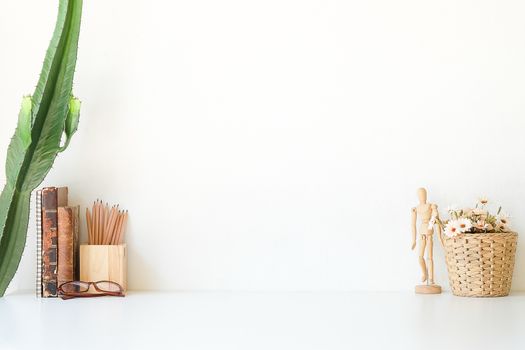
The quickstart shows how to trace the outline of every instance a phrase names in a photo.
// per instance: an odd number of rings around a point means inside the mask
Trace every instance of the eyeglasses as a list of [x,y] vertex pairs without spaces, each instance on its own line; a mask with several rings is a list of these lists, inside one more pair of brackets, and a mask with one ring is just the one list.
[[[115,296],[124,297],[124,292],[122,287],[118,283],[111,281],[99,281],[95,282],[75,281],[71,281],[64,283],[59,286],[59,294],[62,299],[68,299],[80,297],[90,297],[111,296]],[[96,292],[89,292],[92,285]]]

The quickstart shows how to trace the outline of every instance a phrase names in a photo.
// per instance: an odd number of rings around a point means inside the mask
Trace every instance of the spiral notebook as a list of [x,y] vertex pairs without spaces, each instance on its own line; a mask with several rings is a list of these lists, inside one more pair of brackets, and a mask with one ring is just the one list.
[[42,191],[38,190],[36,193],[36,211],[35,209],[36,217],[36,271],[36,284],[35,289],[37,298],[42,298]]

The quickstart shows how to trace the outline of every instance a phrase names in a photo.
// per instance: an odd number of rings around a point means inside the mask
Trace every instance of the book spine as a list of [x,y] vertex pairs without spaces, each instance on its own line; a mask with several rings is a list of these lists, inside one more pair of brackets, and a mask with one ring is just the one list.
[[72,207],[73,213],[73,240],[74,258],[73,262],[74,270],[74,280],[80,280],[80,262],[79,258],[80,236],[80,206],[75,206],[77,207]]
[[58,265],[57,274],[58,286],[64,283],[74,280],[74,261],[75,257],[74,244],[74,217],[73,208],[67,207],[58,207]]
[[37,298],[42,298],[42,191],[38,190],[36,193],[36,208],[35,212],[36,220],[36,246],[36,284],[35,289]]
[[43,189],[42,194],[42,221],[43,225],[42,262],[42,297],[57,297],[57,268],[58,246],[58,241],[57,228],[58,224],[57,205],[57,189],[53,187]]
[[68,206],[68,187],[61,187],[57,188],[57,207],[64,207]]

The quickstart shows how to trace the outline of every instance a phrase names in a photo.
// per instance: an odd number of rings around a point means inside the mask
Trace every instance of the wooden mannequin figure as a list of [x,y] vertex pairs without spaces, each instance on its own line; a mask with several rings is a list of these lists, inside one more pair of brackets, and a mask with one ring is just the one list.
[[[423,188],[419,188],[417,192],[420,204],[412,209],[412,251],[416,246],[416,239],[418,235],[417,222],[418,215],[420,217],[419,234],[420,241],[419,258],[419,262],[422,272],[422,281],[427,283],[423,285],[417,285],[414,292],[421,294],[437,294],[441,293],[441,287],[434,283],[433,241],[434,227],[439,216],[436,204],[427,203],[427,191]],[[438,236],[443,246],[443,241],[441,227],[437,224],[438,232]],[[427,252],[427,260],[425,263],[425,249]]]

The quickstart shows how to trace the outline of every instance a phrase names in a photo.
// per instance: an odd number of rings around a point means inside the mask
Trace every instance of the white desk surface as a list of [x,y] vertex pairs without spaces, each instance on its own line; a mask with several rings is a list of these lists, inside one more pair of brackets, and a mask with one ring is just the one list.
[[450,293],[434,296],[406,293],[328,292],[268,293],[250,292],[177,292],[173,293],[132,292],[125,298],[111,298],[77,299],[65,301],[54,299],[36,299],[32,293],[11,294],[0,300],[0,350],[49,349],[147,349],[207,350],[234,349],[250,350],[369,349],[462,349],[525,349],[525,293],[515,293],[508,297],[484,299],[454,297]]

